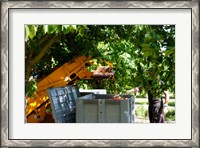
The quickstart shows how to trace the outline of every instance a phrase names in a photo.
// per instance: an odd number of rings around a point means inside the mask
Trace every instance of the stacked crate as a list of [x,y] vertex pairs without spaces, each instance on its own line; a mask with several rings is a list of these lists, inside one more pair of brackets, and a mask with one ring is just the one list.
[[50,100],[52,110],[52,114],[54,119],[56,123],[75,123],[76,121],[76,104],[75,100],[80,96],[79,90],[77,85],[68,85],[64,87],[52,88],[48,89],[47,92],[48,95]]
[[134,96],[132,95],[123,95],[119,96],[124,100],[116,100],[114,99],[115,95],[97,94],[90,94],[78,98],[77,100],[76,98],[76,122],[79,123],[133,123],[134,121],[134,113],[133,115],[134,107]]

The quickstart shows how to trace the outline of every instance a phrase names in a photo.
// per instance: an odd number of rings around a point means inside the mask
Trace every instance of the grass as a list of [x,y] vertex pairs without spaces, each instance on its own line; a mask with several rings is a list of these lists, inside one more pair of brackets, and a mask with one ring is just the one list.
[[[144,121],[149,119],[148,116],[148,99],[146,98],[135,98],[135,118],[138,119],[143,120],[139,122],[144,122]],[[169,122],[171,121],[175,121],[175,99],[171,99],[170,97],[168,104],[169,107],[167,112],[165,114],[165,121]]]
[[[135,104],[138,105],[148,105],[148,99],[146,98],[136,98],[135,100]],[[169,99],[168,106],[175,107],[175,99]]]
[[144,98],[136,98],[135,100],[135,104],[143,105],[148,104],[148,99]]
[[[140,119],[144,121],[149,119],[148,116],[148,106],[146,107],[143,105],[139,105],[135,107],[135,117],[136,119]],[[168,121],[175,121],[175,109],[172,109],[168,110],[168,111],[165,115],[165,119],[163,120]]]
[[136,106],[135,111],[135,116],[137,117],[144,118],[148,117],[148,108],[142,105],[140,106]]
[[174,109],[170,109],[166,114],[165,116],[165,120],[168,121],[175,121],[175,110]]
[[175,107],[175,100],[173,100],[175,99],[171,100],[168,102],[168,106],[172,106]]

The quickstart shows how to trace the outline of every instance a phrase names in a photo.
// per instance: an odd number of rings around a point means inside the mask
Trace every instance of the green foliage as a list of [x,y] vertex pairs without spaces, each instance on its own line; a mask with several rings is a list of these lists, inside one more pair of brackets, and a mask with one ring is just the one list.
[[175,111],[176,110],[172,109],[168,111],[165,116],[165,120],[168,121],[175,121]]
[[35,93],[35,92],[37,89],[37,83],[35,79],[31,79],[33,80],[28,81],[25,86],[25,96],[33,97]]
[[[135,63],[137,68],[137,78],[139,74],[140,75],[138,79],[134,82],[138,84],[135,86],[140,86],[141,84],[141,89],[145,90],[146,91],[150,90],[154,93],[155,97],[158,96],[162,95],[163,91],[165,90],[169,90],[173,92],[174,92],[175,80],[174,81],[175,73],[175,54],[174,49],[175,43],[174,34],[170,36],[168,35],[172,32],[169,32],[165,31],[166,26],[143,26],[143,28],[139,28],[137,36],[134,40],[135,43],[138,43],[138,47],[137,51],[139,51],[133,56],[137,57],[137,59]],[[154,74],[150,76],[152,77],[148,77],[147,73],[147,69],[151,66],[151,72]],[[170,27],[170,31],[174,31],[174,26],[167,26]],[[147,81],[151,80],[153,84],[151,86]],[[158,80],[162,80],[165,84],[161,84]],[[174,47],[172,48],[169,47]]]
[[36,34],[37,30],[37,26],[35,25],[25,25],[25,41],[27,41],[29,39],[33,39],[33,38]]
[[149,108],[145,107],[145,105],[140,105],[136,107],[135,110],[135,114],[136,118],[147,118],[148,116],[148,109]]
[[171,106],[175,107],[175,100],[171,101],[168,102],[168,106]]
[[77,28],[76,30],[76,25],[25,25],[25,41],[30,41],[35,37],[37,38],[42,36],[46,34],[66,34],[76,32]]
[[[58,38],[52,45],[43,57],[36,64],[31,67],[31,76],[37,77],[37,80],[51,73],[56,68],[76,57],[84,55],[89,55],[94,59],[96,59],[96,63],[88,69],[96,69],[99,64],[106,65],[105,60],[113,63],[115,74],[115,80],[80,80],[77,84],[81,87],[86,87],[91,89],[98,88],[107,89],[107,93],[125,93],[127,90],[140,85],[140,94],[143,95],[150,89],[154,92],[156,96],[161,95],[163,91],[167,89],[174,93],[175,87],[175,25],[25,25],[26,56],[26,64],[33,59],[41,52],[43,48],[54,35],[58,36]],[[148,78],[147,70],[149,67],[153,67],[153,72],[157,75],[155,77]],[[148,80],[153,79],[153,85],[149,85]],[[164,81],[164,85],[158,83],[157,79]],[[101,58],[104,62],[100,62]]]

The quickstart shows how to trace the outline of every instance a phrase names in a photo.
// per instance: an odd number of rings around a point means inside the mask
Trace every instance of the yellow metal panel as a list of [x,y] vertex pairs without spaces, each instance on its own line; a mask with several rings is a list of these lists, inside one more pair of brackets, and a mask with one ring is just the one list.
[[[92,72],[87,71],[85,64],[87,63],[90,58],[91,57],[87,57],[83,56],[74,60],[69,63],[66,63],[64,64],[49,75],[39,82],[38,81],[37,88],[37,89],[35,97],[33,99],[29,98],[27,98],[28,105],[26,106],[26,110],[27,122],[30,123],[35,122],[39,122],[45,117],[46,111],[46,107],[42,105],[46,102],[48,102],[48,96],[46,93],[46,89],[50,88],[51,87],[58,87],[67,85],[70,82],[64,79],[67,77],[68,77],[71,81],[77,77],[79,77],[79,79],[89,77],[92,75]],[[75,75],[75,77],[74,78],[70,79],[70,76],[72,76]],[[37,115],[41,118],[36,118],[37,116]],[[73,81],[76,82],[76,81],[77,80]]]

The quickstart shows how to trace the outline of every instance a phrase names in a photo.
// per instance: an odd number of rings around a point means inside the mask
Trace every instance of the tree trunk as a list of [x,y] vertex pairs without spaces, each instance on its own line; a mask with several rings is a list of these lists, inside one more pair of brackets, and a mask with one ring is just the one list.
[[153,97],[153,99],[149,101],[149,109],[148,107],[149,117],[150,123],[163,123],[164,121],[163,106],[163,100],[161,99],[154,99]]

